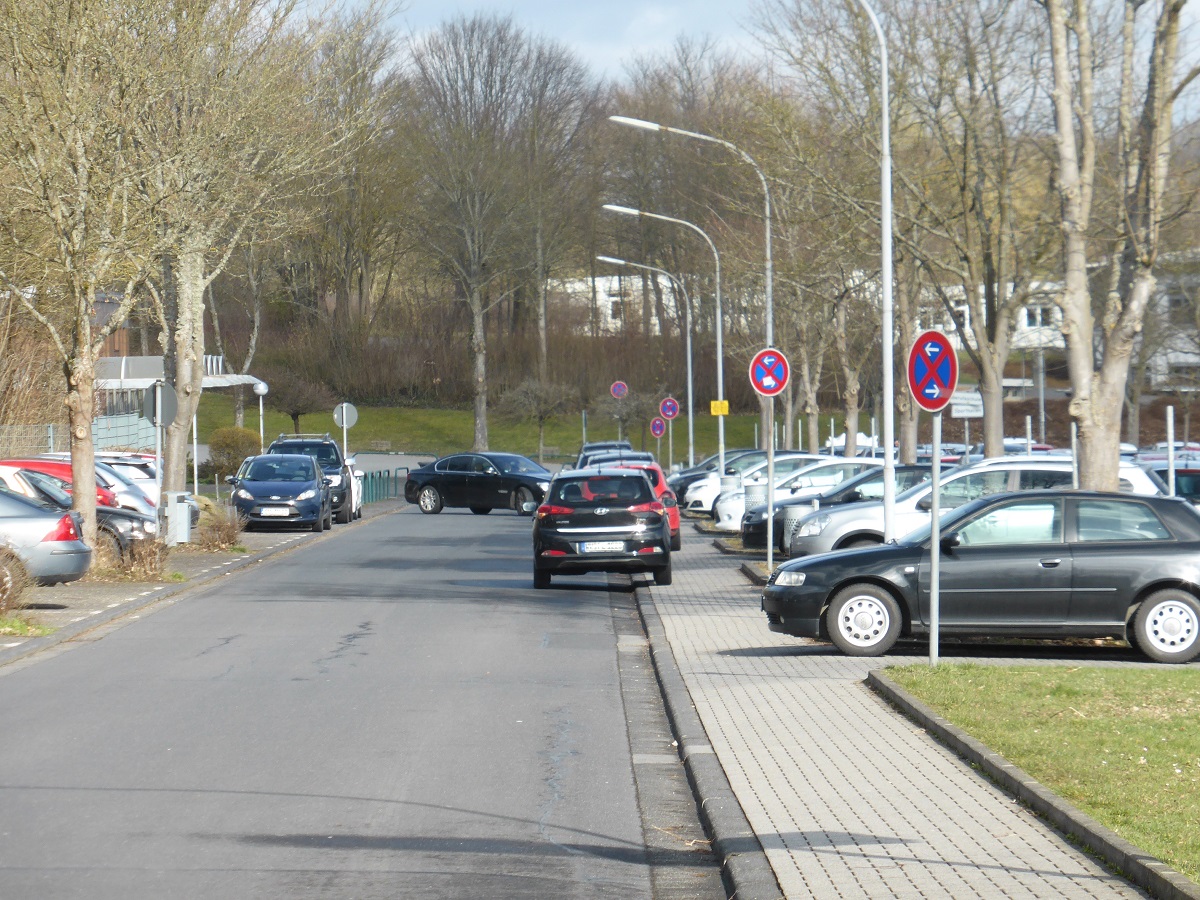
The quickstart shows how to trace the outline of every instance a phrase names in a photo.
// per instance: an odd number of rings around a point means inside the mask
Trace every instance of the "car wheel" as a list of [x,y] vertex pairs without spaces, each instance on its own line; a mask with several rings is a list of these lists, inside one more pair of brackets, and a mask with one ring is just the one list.
[[113,566],[120,566],[122,562],[122,548],[117,536],[103,529],[98,529],[95,550]]
[[513,494],[512,504],[517,514],[522,516],[531,514],[523,512],[523,507],[525,503],[533,502],[535,498],[533,494],[528,488],[522,487],[518,487]]
[[547,571],[539,569],[535,565],[533,571],[533,585],[535,589],[546,589],[550,587],[551,581],[551,574]]
[[347,499],[337,517],[339,524],[348,524],[352,521],[353,517],[352,501]]
[[443,507],[443,503],[439,493],[436,488],[431,485],[426,485],[419,490],[417,497],[417,503],[422,512],[426,514],[435,514],[440,512]]
[[1156,661],[1170,663],[1185,663],[1195,658],[1200,651],[1200,604],[1194,596],[1180,589],[1165,589],[1154,593],[1141,604],[1133,621],[1135,644],[1145,655]]
[[474,507],[470,507],[471,512],[476,515],[485,515],[489,514],[493,509],[489,507]]
[[827,611],[826,624],[831,640],[844,654],[852,656],[879,656],[890,650],[898,638],[902,623],[900,609],[890,594],[879,586],[868,584],[850,585],[834,596]]
[[672,564],[669,559],[667,565],[660,569],[654,570],[653,575],[654,584],[660,586],[668,586],[672,584],[673,577],[672,572]]
[[0,552],[0,611],[5,611],[14,607],[25,587],[28,579],[23,566],[17,558],[8,552]]
[[680,551],[682,546],[681,530],[676,532],[671,536],[670,543],[670,547],[672,551]]
[[324,531],[325,521],[324,516],[319,513],[318,517],[311,527],[311,530],[315,533],[320,533]]
[[324,523],[324,528],[327,530],[332,530],[334,517],[332,506],[330,506],[329,510],[326,516]]

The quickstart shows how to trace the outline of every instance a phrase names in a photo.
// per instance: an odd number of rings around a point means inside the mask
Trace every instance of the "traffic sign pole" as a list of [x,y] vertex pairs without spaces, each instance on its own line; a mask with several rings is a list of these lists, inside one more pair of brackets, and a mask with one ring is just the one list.
[[790,367],[784,354],[773,348],[769,347],[755,354],[751,361],[749,373],[751,384],[755,391],[767,399],[768,427],[765,434],[767,445],[767,498],[766,521],[767,560],[768,573],[773,569],[774,530],[773,525],[774,499],[774,443],[774,398],[786,388],[790,377]]
[[673,467],[673,419],[667,419],[668,445],[668,474]]
[[936,411],[933,415],[933,452],[931,474],[931,572],[930,595],[930,639],[929,662],[932,667],[938,664],[940,617],[940,476],[942,425],[942,414]]

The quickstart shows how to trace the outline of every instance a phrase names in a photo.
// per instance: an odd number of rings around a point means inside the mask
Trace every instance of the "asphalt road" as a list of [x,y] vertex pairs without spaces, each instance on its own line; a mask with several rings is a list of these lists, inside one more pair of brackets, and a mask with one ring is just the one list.
[[629,592],[610,590],[603,575],[556,581],[553,590],[534,592],[530,581],[529,520],[504,512],[481,518],[457,509],[428,517],[411,509],[304,543],[297,550],[188,593],[0,672],[0,898],[329,897],[582,897],[723,897],[671,748]]

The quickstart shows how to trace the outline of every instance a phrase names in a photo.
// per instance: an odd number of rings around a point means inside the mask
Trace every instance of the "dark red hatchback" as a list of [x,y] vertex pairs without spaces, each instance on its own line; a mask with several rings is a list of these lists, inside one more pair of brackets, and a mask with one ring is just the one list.
[[552,575],[598,572],[650,573],[657,585],[669,585],[672,579],[670,527],[665,508],[656,496],[647,476],[639,470],[598,468],[566,471],[551,482],[545,501],[536,510],[533,529],[533,579],[535,589],[549,588]]

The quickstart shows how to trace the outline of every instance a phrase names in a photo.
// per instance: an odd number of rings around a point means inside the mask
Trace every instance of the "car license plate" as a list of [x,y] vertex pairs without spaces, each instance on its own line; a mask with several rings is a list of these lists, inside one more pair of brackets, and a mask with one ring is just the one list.
[[285,517],[289,515],[290,509],[286,507],[263,507],[260,514],[265,517],[272,516],[281,517]]
[[600,541],[598,542],[586,542],[582,544],[582,552],[587,553],[620,552],[625,549],[625,545],[623,541]]

